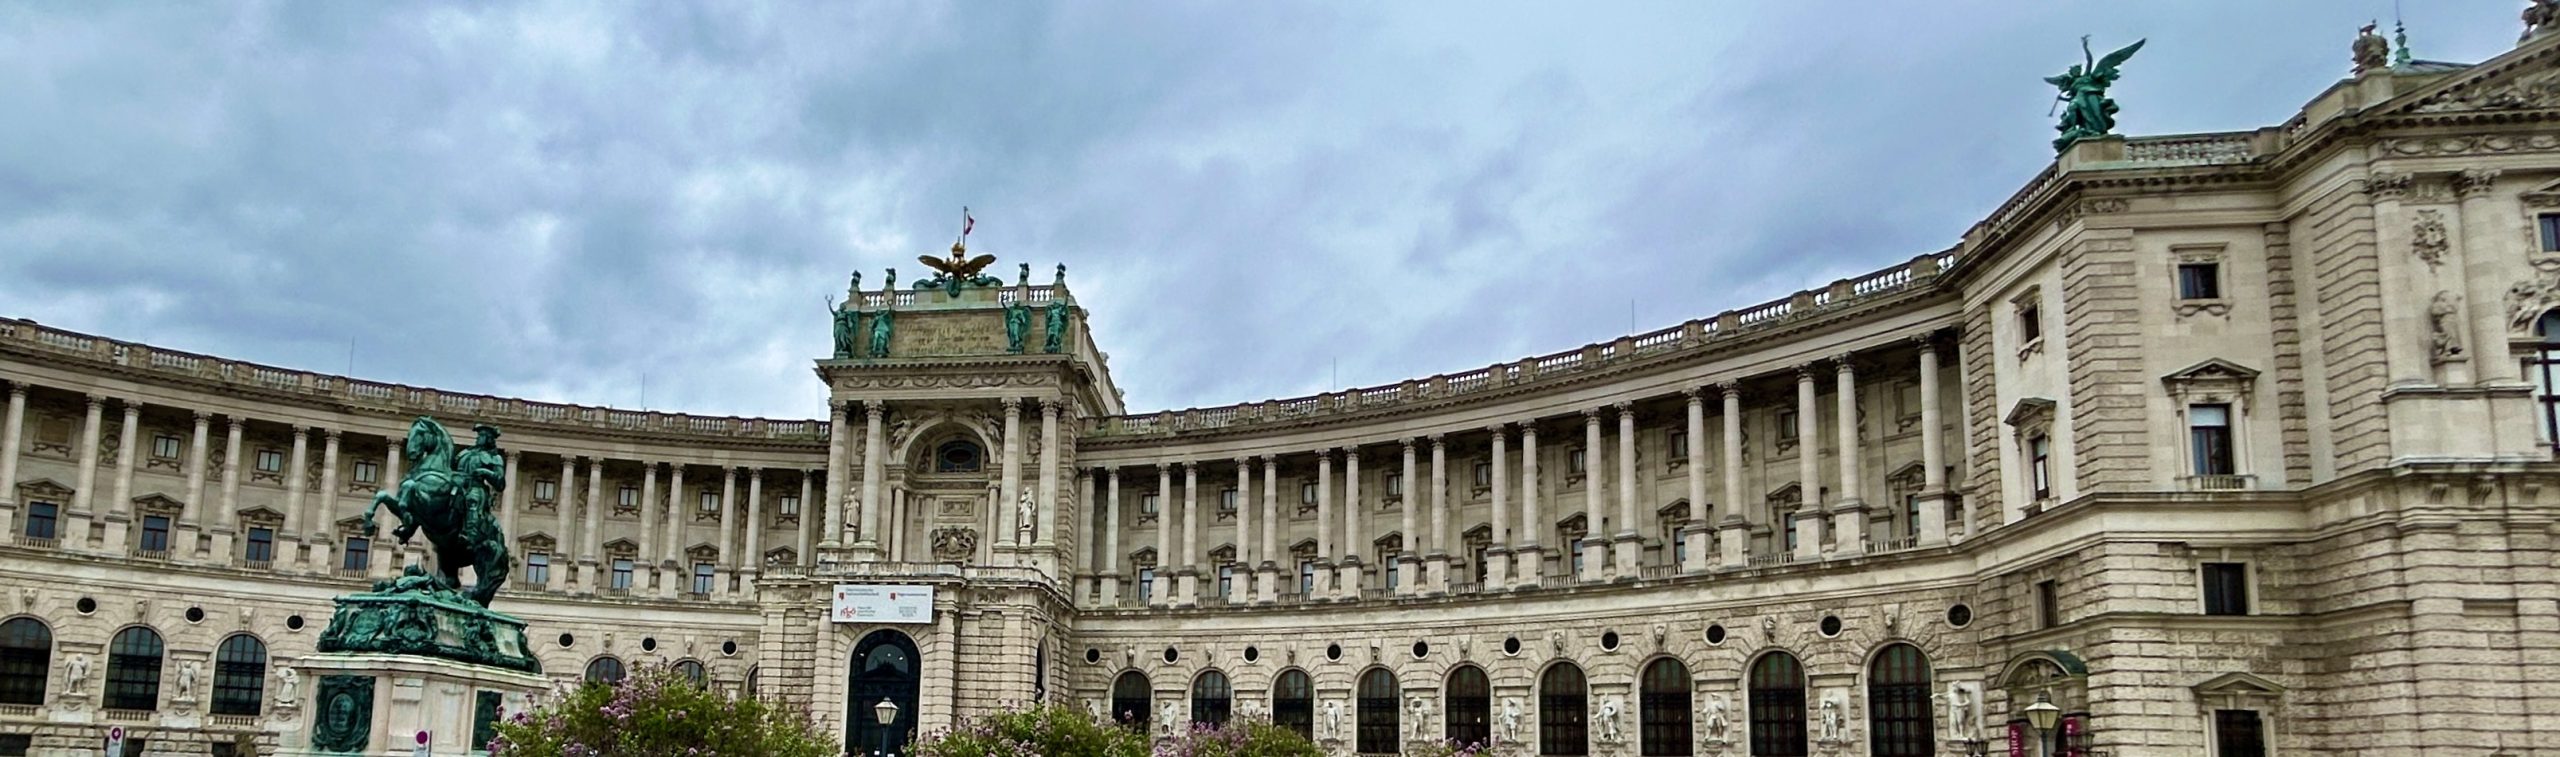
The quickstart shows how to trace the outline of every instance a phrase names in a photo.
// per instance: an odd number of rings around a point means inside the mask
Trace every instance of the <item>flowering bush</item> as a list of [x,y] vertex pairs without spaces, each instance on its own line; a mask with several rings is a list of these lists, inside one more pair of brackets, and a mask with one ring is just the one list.
[[1158,748],[1156,757],[1324,757],[1325,751],[1291,729],[1276,726],[1266,720],[1237,718],[1218,728],[1196,724],[1190,731]]
[[1057,705],[1041,705],[1028,710],[1005,712],[972,720],[951,731],[930,735],[912,748],[915,757],[1147,757],[1151,751],[1146,735],[1096,720],[1084,711]]
[[1444,740],[1440,741],[1407,744],[1400,754],[1404,757],[1480,757],[1491,753],[1489,748],[1483,743],[1460,744],[1454,741]]
[[641,669],[616,684],[590,683],[535,711],[516,714],[496,726],[497,734],[487,747],[493,757],[833,757],[843,754],[833,739],[821,732],[805,712],[782,710],[759,700],[734,698],[699,685],[669,667],[655,666]]

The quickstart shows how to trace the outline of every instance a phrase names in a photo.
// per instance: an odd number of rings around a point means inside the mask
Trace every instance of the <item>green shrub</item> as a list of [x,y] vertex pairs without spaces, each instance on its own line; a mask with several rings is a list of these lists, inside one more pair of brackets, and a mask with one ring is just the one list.
[[805,711],[783,708],[758,700],[736,698],[707,689],[665,665],[640,669],[616,684],[588,683],[569,695],[530,712],[518,713],[498,724],[488,749],[494,757],[834,757],[842,754],[834,739],[821,732]]

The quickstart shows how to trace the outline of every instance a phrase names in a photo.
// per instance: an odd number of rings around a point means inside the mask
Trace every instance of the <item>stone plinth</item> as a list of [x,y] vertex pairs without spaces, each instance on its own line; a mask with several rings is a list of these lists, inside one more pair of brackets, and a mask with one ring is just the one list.
[[538,674],[422,656],[366,653],[326,653],[307,658],[299,665],[305,680],[316,682],[310,728],[293,736],[283,754],[299,757],[319,755],[367,755],[377,757],[409,757],[417,753],[415,737],[421,730],[430,734],[428,753],[437,757],[468,757],[482,742],[475,728],[529,708],[531,698],[547,689],[549,680]]

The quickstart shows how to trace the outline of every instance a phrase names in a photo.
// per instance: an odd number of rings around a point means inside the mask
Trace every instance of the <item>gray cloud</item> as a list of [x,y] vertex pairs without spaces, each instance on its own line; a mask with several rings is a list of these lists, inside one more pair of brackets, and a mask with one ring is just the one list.
[[[1063,261],[1136,408],[1250,401],[1458,371],[1711,315],[1943,248],[2049,159],[2044,77],[2076,59],[2076,36],[2152,40],[2117,91],[2131,133],[2245,129],[2276,122],[2345,73],[2349,35],[2389,2],[2057,4],[1972,0],[1876,10],[1809,4],[1506,5],[1043,4],[17,5],[0,14],[0,314],[247,360],[453,389],[622,406],[647,405],[710,413],[814,416],[821,394],[806,367],[826,346],[819,304],[856,267],[870,275],[940,249],[963,203],[977,208],[982,249],[1041,268]],[[2472,0],[2409,9],[2420,57],[2476,61],[2511,44],[2514,3]]]

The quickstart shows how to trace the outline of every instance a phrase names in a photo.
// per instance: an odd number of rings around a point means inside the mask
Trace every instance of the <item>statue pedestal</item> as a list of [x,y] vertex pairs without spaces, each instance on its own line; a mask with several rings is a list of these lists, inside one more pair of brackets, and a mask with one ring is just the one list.
[[300,665],[305,680],[317,683],[308,729],[291,735],[282,754],[297,757],[324,755],[366,755],[374,757],[410,757],[417,754],[416,733],[430,733],[428,753],[437,757],[465,757],[486,744],[483,739],[498,720],[529,709],[531,699],[547,690],[549,682],[543,675],[416,655],[365,653],[326,653],[305,658]]

